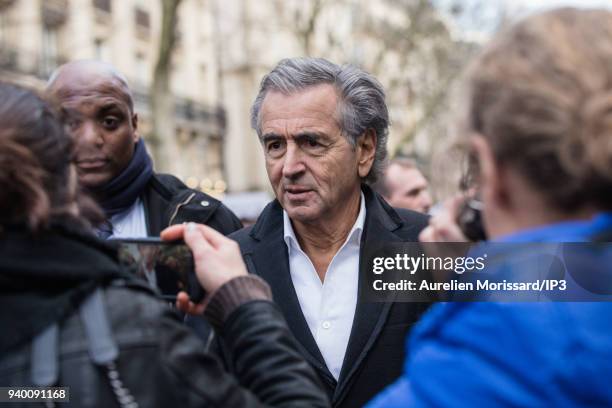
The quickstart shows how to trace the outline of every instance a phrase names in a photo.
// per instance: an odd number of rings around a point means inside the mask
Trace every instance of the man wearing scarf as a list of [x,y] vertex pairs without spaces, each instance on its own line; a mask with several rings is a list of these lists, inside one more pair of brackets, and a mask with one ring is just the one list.
[[160,231],[169,225],[190,221],[206,224],[224,234],[228,234],[241,228],[240,222],[234,214],[219,201],[204,193],[190,189],[179,180],[171,175],[156,174],[138,131],[138,117],[133,108],[133,99],[126,80],[115,68],[108,64],[96,61],[75,61],[62,66],[52,75],[47,88],[47,96],[60,110],[75,141],[74,157],[80,185],[94,197],[103,209],[107,217],[107,222],[97,228],[100,238],[135,238],[159,235]]

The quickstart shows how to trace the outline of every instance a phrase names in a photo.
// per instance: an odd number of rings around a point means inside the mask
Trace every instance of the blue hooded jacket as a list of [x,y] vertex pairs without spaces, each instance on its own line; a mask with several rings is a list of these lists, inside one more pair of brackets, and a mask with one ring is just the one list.
[[[408,352],[403,375],[368,404],[368,408],[393,407],[612,407],[612,302],[596,302],[486,303],[463,303],[453,302],[437,304],[424,316],[407,341]],[[601,214],[589,221],[572,221],[526,230],[498,240],[502,242],[587,242],[600,233],[612,230],[612,214]],[[612,245],[607,245],[605,254],[607,262],[598,264],[612,269]]]

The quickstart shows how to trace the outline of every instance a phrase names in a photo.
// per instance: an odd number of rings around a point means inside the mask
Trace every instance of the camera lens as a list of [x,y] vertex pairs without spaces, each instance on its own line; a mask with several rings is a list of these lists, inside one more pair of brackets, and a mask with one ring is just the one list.
[[467,198],[460,207],[457,218],[457,222],[464,235],[471,241],[481,241],[486,240],[486,233],[483,226],[481,213],[482,211],[482,202],[474,198]]

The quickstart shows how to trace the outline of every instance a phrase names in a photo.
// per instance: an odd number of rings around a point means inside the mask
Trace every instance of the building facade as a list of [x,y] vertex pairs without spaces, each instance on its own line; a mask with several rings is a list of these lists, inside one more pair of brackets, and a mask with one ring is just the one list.
[[[432,98],[440,93],[435,87],[446,74],[448,55],[452,54],[453,39],[429,0],[181,0],[175,31],[177,40],[174,50],[170,84],[175,103],[175,137],[177,157],[164,170],[174,173],[189,184],[220,196],[226,191],[269,191],[261,147],[255,133],[250,127],[250,106],[254,99],[262,76],[282,58],[307,55],[325,57],[339,63],[353,63],[361,66],[378,77],[387,90],[391,116],[390,151],[409,140],[409,149],[433,145],[422,141],[420,144],[408,139],[432,139],[415,128],[429,112]],[[141,133],[146,139],[151,129],[149,92],[158,51],[163,0],[0,0],[0,79],[39,89],[43,88],[51,72],[62,63],[76,59],[97,59],[110,62],[126,75],[134,92],[137,112],[140,116]]]
[[[59,65],[74,59],[96,59],[112,63],[126,76],[134,93],[135,108],[139,115],[140,132],[146,139],[151,127],[149,89],[158,50],[161,10],[160,1],[128,0],[0,0],[0,79],[39,90],[43,89],[49,76]],[[192,0],[181,4],[176,46],[174,51],[171,88],[175,98],[175,139],[178,145],[179,155],[168,170],[174,173],[194,187],[221,192],[226,188],[222,157],[224,140],[226,133],[226,112],[219,102],[219,90],[210,30],[212,17],[205,1]]]

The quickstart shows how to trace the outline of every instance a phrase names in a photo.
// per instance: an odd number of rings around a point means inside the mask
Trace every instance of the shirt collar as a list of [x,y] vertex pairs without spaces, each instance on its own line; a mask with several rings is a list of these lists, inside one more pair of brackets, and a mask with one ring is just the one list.
[[123,223],[130,214],[139,206],[141,201],[138,197],[131,206],[125,210],[119,213],[112,216],[109,220],[113,226],[113,230],[117,233],[121,233],[124,229],[124,225]]
[[[366,213],[365,198],[362,191],[360,194],[360,209],[356,220],[348,235],[344,245],[348,243],[359,246],[365,223]],[[301,249],[293,228],[289,217],[286,211],[283,208],[283,222],[284,240],[290,251],[292,246],[298,249]]]

